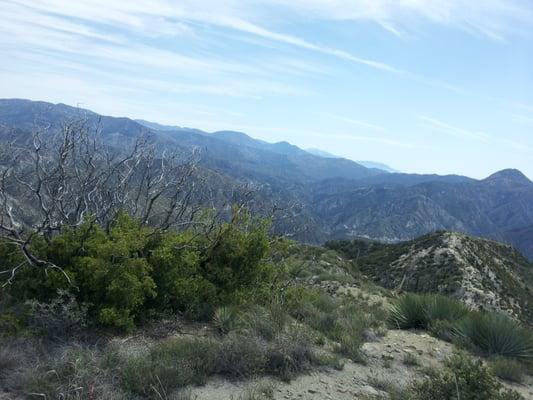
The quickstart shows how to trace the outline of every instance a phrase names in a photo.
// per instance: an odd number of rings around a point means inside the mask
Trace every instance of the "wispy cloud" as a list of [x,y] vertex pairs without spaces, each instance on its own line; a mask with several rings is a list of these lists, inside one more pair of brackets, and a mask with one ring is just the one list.
[[421,115],[417,115],[418,119],[423,122],[425,127],[458,137],[474,139],[480,141],[487,142],[491,140],[491,136],[483,132],[478,131],[474,131],[454,126],[441,120],[432,117]]
[[[134,2],[98,0],[13,0],[2,9],[5,16],[0,32],[4,34],[4,44],[0,38],[0,46],[6,46],[6,42],[46,48],[50,50],[85,55],[112,62],[196,73],[213,73],[223,71],[228,73],[264,75],[269,69],[271,73],[280,72],[309,74],[322,69],[296,59],[291,65],[280,62],[281,58],[258,65],[250,66],[250,61],[224,61],[217,58],[178,53],[173,46],[159,48],[148,42],[150,38],[160,36],[166,40],[186,36],[188,40],[202,42],[196,31],[206,25],[222,30],[237,32],[234,40],[253,41],[255,37],[264,40],[263,44],[274,43],[316,53],[393,75],[425,85],[454,92],[463,93],[464,89],[443,80],[410,72],[385,61],[362,56],[334,46],[316,43],[308,39],[267,28],[269,15],[276,15],[279,20],[289,19],[287,10],[302,15],[331,20],[351,20],[368,19],[374,21],[395,34],[402,35],[395,25],[396,20],[410,20],[414,14],[433,21],[454,24],[467,19],[469,30],[474,26],[484,27],[480,15],[492,14],[503,7],[498,0],[491,6],[466,6],[468,18],[459,13],[458,1],[414,1],[394,2],[383,0],[357,0],[349,2],[343,1],[319,0],[284,2],[276,0],[254,0],[247,2],[232,0],[221,2],[214,0],[139,0]],[[514,15],[519,6],[509,7],[505,14]]]
[[484,1],[462,0],[408,0],[402,1],[380,0],[293,0],[289,2],[281,0],[271,0],[266,3],[282,4],[297,13],[314,19],[353,20],[369,20],[379,25],[384,29],[402,38],[409,32],[413,31],[412,26],[417,24],[417,20],[427,21],[465,31],[472,34],[481,35],[497,41],[504,41],[508,35],[521,34],[531,30],[529,25],[533,19],[529,0],[488,0]]
[[364,142],[373,143],[390,147],[406,149],[412,149],[416,148],[427,147],[420,144],[416,144],[404,141],[398,140],[393,138],[381,136],[360,135],[356,134],[345,134],[342,133],[338,134],[327,135],[332,138],[347,140],[352,141]]
[[533,116],[528,116],[520,114],[513,114],[512,113],[511,118],[512,121],[522,125],[533,126]]
[[348,117],[327,113],[323,114],[332,119],[362,128],[368,129],[379,132],[389,132],[385,127],[372,123]]
[[484,143],[489,144],[492,146],[504,146],[529,153],[533,153],[533,148],[527,144],[511,139],[508,137],[498,136],[475,130],[471,130],[455,126],[441,120],[435,118],[422,115],[417,115],[417,118],[422,122],[422,126],[440,132],[460,138],[472,139]]

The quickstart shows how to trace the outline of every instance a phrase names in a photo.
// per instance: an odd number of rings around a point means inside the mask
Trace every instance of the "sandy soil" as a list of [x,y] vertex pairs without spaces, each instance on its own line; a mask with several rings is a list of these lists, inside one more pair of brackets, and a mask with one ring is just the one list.
[[[382,385],[389,383],[400,385],[406,385],[415,378],[423,376],[423,368],[431,366],[437,366],[454,351],[450,344],[431,337],[425,333],[391,330],[382,338],[378,341],[364,344],[363,349],[368,358],[368,365],[356,364],[347,360],[342,371],[329,370],[317,371],[299,377],[288,383],[268,379],[251,383],[237,382],[229,382],[221,379],[212,381],[203,387],[194,389],[191,393],[199,400],[232,399],[238,399],[248,390],[254,387],[260,387],[266,384],[274,386],[274,399],[333,399],[337,400],[354,399],[367,399],[385,396]],[[404,358],[407,353],[414,354],[419,361],[419,365],[405,365]]]

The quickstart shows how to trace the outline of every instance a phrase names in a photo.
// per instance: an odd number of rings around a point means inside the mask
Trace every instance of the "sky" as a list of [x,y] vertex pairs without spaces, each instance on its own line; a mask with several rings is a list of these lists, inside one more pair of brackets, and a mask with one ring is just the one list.
[[533,179],[533,1],[525,0],[175,0],[0,0],[0,98],[25,98],[77,105],[106,115],[123,116],[212,131],[237,130],[270,142],[286,140],[303,148],[316,148],[351,159],[380,161],[404,172],[458,174],[481,178],[504,168],[517,168]]

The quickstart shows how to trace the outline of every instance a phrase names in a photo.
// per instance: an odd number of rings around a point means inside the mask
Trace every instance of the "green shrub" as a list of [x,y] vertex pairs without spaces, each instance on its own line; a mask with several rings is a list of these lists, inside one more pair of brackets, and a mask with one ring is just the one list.
[[31,300],[26,303],[30,309],[28,313],[27,321],[29,328],[42,334],[50,338],[62,338],[71,337],[80,333],[83,329],[87,327],[87,317],[88,305],[78,305],[73,294],[63,290],[59,290],[56,298],[47,303],[42,303],[35,300]]
[[440,339],[448,342],[452,342],[456,336],[454,334],[456,321],[437,320],[432,322],[431,323],[428,329],[431,334],[436,337]]
[[403,360],[403,364],[409,366],[418,366],[420,365],[420,361],[416,355],[412,353],[406,353],[404,356]]
[[475,360],[464,355],[460,354],[454,356],[447,360],[446,367],[443,371],[436,372],[426,379],[413,385],[411,399],[414,400],[432,400],[439,399],[462,400],[484,400],[488,399],[497,400],[508,400],[521,398],[518,393],[509,391],[503,391],[502,386],[498,381],[483,364],[480,360]]
[[262,382],[251,387],[245,390],[239,395],[238,400],[269,400],[274,399],[274,388],[272,384]]
[[392,326],[398,329],[425,329],[428,325],[428,316],[426,310],[426,303],[423,296],[408,293],[401,296],[392,305],[390,312],[389,320]]
[[204,384],[208,376],[214,374],[218,347],[218,343],[205,339],[181,339],[172,339],[158,344],[151,348],[148,354],[140,354],[123,361],[124,365],[121,371],[121,386],[127,391],[139,395],[156,398],[156,393],[161,391],[168,393],[175,389],[193,384]]
[[533,359],[533,333],[516,321],[502,314],[487,312],[472,311],[458,301],[438,295],[425,295],[405,294],[394,301],[390,315],[390,322],[392,326],[402,329],[416,328],[429,330],[433,334],[444,340],[455,341],[462,345],[478,352],[485,356],[502,356],[523,359]]
[[78,346],[70,346],[65,348],[57,355],[50,355],[39,363],[35,363],[32,369],[28,370],[19,390],[24,393],[39,393],[41,397],[53,399],[85,399],[104,398],[115,399],[122,398],[122,393],[113,386],[113,375],[101,365],[101,352],[95,348]]
[[272,340],[285,329],[288,322],[288,316],[284,310],[277,305],[268,307],[255,306],[251,308],[244,314],[242,319],[243,321],[242,326],[252,333],[268,341]]
[[344,334],[338,338],[338,343],[334,346],[334,350],[338,353],[342,355],[351,359],[352,361],[357,362],[362,364],[366,364],[366,358],[364,354],[361,349],[362,343],[363,343],[361,339],[358,335],[348,334]]
[[195,319],[203,319],[211,317],[214,308],[217,304],[217,288],[213,283],[208,281],[198,268],[201,256],[201,252],[194,240],[194,236],[189,232],[168,232],[164,234],[154,235],[151,241],[150,251],[148,257],[148,261],[152,268],[152,276],[157,288],[157,296],[149,300],[147,306],[162,311],[183,312]]
[[[231,304],[242,299],[256,298],[269,299],[273,275],[273,267],[265,261],[269,251],[268,224],[251,218],[245,213],[234,218],[232,222],[218,226],[214,239],[194,232],[159,232],[142,224],[125,213],[120,213],[107,229],[101,228],[89,219],[81,226],[64,229],[47,243],[42,236],[33,241],[33,249],[41,257],[62,268],[70,279],[70,283],[59,269],[23,268],[8,289],[13,298],[35,300],[40,303],[50,303],[57,295],[58,290],[71,289],[78,304],[89,304],[88,314],[91,319],[101,325],[130,331],[139,322],[157,313],[169,312],[180,312],[197,319],[211,318],[214,310],[218,306]],[[0,254],[14,250],[5,244],[0,243]]]
[[255,375],[263,370],[267,359],[266,354],[266,345],[261,339],[254,336],[235,334],[228,334],[221,343],[221,345],[216,357],[216,365],[215,369],[218,374],[239,378],[247,377]]
[[[155,284],[151,276],[151,266],[142,255],[146,250],[149,239],[150,229],[145,228],[125,214],[119,214],[107,233],[89,220],[80,227],[65,229],[41,250],[43,257],[63,268],[70,278],[78,304],[90,304],[89,313],[98,323],[127,330],[133,328],[135,320],[147,299],[156,296]],[[60,271],[53,269],[47,271],[43,268],[25,268],[13,283],[12,292],[21,298],[34,299],[40,302],[51,302],[60,289],[67,289],[72,287]]]
[[203,276],[216,287],[218,300],[222,304],[229,304],[234,303],[238,292],[246,289],[255,290],[257,286],[262,286],[270,281],[270,277],[272,273],[271,266],[264,261],[269,251],[269,242],[267,232],[269,226],[267,222],[255,220],[245,213],[235,217],[233,223],[228,223],[221,226],[217,236],[212,242],[207,243],[206,249],[202,254],[200,262],[200,270]]
[[267,347],[266,356],[265,370],[269,373],[276,376],[285,381],[289,381],[297,374],[309,368],[314,364],[319,364],[325,360],[317,358],[310,344],[309,338],[304,334],[293,330],[278,336],[274,342]]
[[296,287],[293,293],[289,293],[289,309],[294,317],[334,342],[334,350],[356,362],[367,362],[361,350],[366,334],[371,327],[378,328],[382,322],[375,316],[380,315],[381,310],[371,309],[364,301],[365,305],[351,297],[336,299],[326,294],[316,290],[307,290]]
[[24,330],[23,324],[21,320],[15,315],[11,313],[2,313],[0,316],[0,337],[5,336],[17,336],[21,334]]
[[437,321],[455,321],[466,315],[471,310],[462,303],[454,299],[441,295],[425,295],[423,299],[426,316],[426,320],[431,324]]
[[443,322],[451,322],[461,318],[469,312],[468,308],[458,301],[441,295],[420,295],[407,293],[397,299],[393,304],[390,316],[390,322],[393,327],[401,329],[429,329],[433,326],[438,330],[437,326],[443,327]]
[[460,343],[475,350],[486,356],[502,356],[520,359],[533,359],[533,337],[531,332],[526,328],[522,327],[519,323],[504,315],[496,313],[480,312],[472,312],[456,324],[455,334]]
[[506,381],[520,383],[524,380],[524,370],[525,369],[523,364],[515,360],[502,357],[498,357],[490,361],[490,368],[494,375]]
[[234,307],[227,306],[223,306],[216,309],[213,317],[213,323],[215,327],[219,334],[224,335],[236,329],[239,325],[241,321],[239,315]]

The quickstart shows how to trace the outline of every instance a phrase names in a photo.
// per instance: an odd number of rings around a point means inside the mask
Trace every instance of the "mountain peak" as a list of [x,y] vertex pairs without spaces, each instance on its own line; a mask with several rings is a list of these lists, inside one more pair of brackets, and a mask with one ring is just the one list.
[[505,169],[495,173],[484,179],[484,182],[488,182],[491,183],[495,182],[502,183],[507,183],[522,184],[529,185],[533,183],[520,171],[517,169]]

